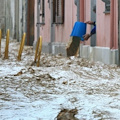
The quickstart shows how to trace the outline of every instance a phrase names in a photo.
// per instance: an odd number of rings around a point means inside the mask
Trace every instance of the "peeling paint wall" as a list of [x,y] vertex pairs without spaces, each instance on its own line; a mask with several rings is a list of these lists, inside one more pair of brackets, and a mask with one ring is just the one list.
[[14,34],[14,22],[15,24],[14,19],[15,15],[14,14],[15,9],[14,6],[14,0],[8,0],[10,1],[6,0],[5,6],[6,12],[6,16],[5,14],[6,18],[6,32],[8,28],[10,31],[10,38],[13,38]]
[[15,22],[15,37],[19,42],[22,38],[22,36],[25,31],[27,34],[27,4],[28,0],[15,0],[15,7],[16,5],[15,12],[15,17],[16,15]]
[[29,0],[0,0],[0,29],[2,29],[3,37],[7,36],[6,35],[6,32],[8,28],[10,31],[10,38],[13,39],[17,39],[19,41],[21,40],[22,36],[23,33],[26,32],[27,32],[27,27],[26,29],[27,25],[26,26],[27,22],[27,1]]
[[5,1],[4,0],[0,0],[0,28],[2,31],[2,36],[4,36],[6,31],[5,32],[5,28],[6,26],[5,27],[6,23],[5,25],[6,20],[5,13],[6,13],[5,8]]

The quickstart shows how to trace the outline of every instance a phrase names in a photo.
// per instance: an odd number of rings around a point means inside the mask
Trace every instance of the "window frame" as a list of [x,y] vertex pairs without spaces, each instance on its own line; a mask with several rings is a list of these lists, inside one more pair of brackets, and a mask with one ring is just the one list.
[[45,24],[45,0],[40,0],[40,24],[43,25]]
[[64,8],[65,0],[53,0],[53,24],[63,24],[64,22]]
[[110,13],[110,0],[102,0],[105,4],[105,9],[104,13],[106,14]]

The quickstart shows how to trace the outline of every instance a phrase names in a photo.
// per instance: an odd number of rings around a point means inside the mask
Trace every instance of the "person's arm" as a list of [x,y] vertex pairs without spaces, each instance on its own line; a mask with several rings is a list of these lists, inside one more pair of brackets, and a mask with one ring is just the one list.
[[96,24],[93,29],[91,31],[90,35],[93,36],[91,35],[96,34]]
[[96,34],[96,23],[94,22],[90,22],[90,21],[86,23],[93,25],[94,25],[94,28],[92,29],[90,34],[85,34],[84,36],[84,40],[88,40],[93,34]]
[[94,25],[95,22],[91,21],[86,21],[85,23],[90,25]]

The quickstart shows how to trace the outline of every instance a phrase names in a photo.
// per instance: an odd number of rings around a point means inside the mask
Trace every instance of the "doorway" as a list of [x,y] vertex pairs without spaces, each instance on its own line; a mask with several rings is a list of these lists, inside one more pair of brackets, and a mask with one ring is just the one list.
[[28,8],[27,21],[27,45],[33,46],[31,45],[33,45],[34,37],[34,9],[35,3],[34,5],[35,1],[36,0],[28,0]]

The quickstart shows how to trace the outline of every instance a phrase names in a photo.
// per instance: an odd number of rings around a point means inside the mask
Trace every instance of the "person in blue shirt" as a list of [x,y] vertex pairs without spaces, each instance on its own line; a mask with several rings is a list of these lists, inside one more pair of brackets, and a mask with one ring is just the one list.
[[[96,22],[90,21],[86,21],[88,22],[84,22],[87,24],[92,25],[94,26],[90,33],[91,34],[86,34],[83,36],[84,40],[88,40],[93,34],[96,34]],[[93,12],[97,13],[96,12],[96,6],[93,7]]]
[[86,24],[94,25],[93,29],[91,30],[90,34],[85,34],[84,36],[84,40],[88,40],[93,34],[96,34],[96,22],[88,21],[87,20]]

